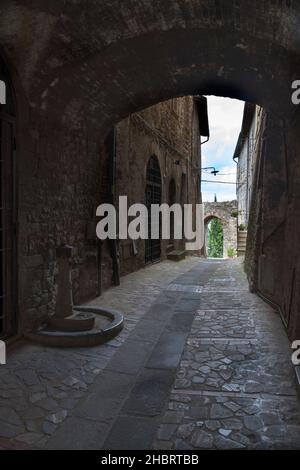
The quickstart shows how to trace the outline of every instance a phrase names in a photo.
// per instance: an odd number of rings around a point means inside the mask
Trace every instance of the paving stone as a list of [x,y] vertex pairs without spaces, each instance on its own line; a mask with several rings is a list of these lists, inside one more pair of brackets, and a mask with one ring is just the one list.
[[263,423],[261,419],[259,417],[255,416],[245,416],[244,419],[244,424],[246,428],[252,431],[257,431],[263,427]]
[[180,425],[177,429],[177,436],[182,439],[186,439],[190,436],[194,429],[196,425],[195,423],[190,423],[188,424],[184,424]]
[[[105,435],[108,426],[102,423],[83,419],[75,417],[69,417],[64,422],[52,435],[45,445],[46,449],[54,450],[79,450],[83,449],[88,450],[98,450],[102,446]],[[48,425],[53,424],[48,422]]]
[[217,420],[206,420],[205,423],[206,428],[210,431],[215,431],[219,428],[221,427],[221,422]]
[[53,414],[47,416],[47,420],[53,423],[54,424],[59,424],[63,422],[67,416],[68,414],[67,410],[61,410]]
[[5,423],[15,426],[22,426],[23,424],[17,413],[11,408],[7,407],[0,407],[0,428],[4,422]]
[[26,429],[31,432],[35,433],[39,433],[41,425],[40,427],[36,420],[28,420],[26,423]]
[[191,449],[191,445],[186,442],[185,440],[181,439],[176,439],[174,445],[174,450],[189,451]]
[[213,445],[213,436],[209,433],[205,431],[201,430],[195,430],[190,441],[192,445],[195,449],[211,449]]
[[222,420],[222,424],[225,428],[233,430],[240,430],[243,428],[243,424],[242,421],[236,418],[227,418]]
[[30,432],[28,434],[28,432],[24,434],[22,434],[17,436],[17,440],[25,443],[32,446],[42,438],[44,437],[44,435],[40,433]]
[[253,381],[249,381],[245,384],[244,389],[246,393],[258,393],[263,391],[264,389],[264,385],[258,382]]
[[200,372],[204,374],[208,374],[211,370],[211,368],[207,366],[201,366],[200,368],[199,366],[199,370],[198,368],[199,372]]
[[284,436],[285,434],[286,436],[286,430],[285,426],[281,425],[274,425],[270,426],[267,426],[265,431],[265,435],[274,438],[279,438]]
[[251,446],[251,442],[249,438],[246,436],[240,433],[235,433],[231,435],[231,439],[241,444],[247,448]]
[[172,436],[177,428],[178,427],[174,424],[161,424],[159,428],[157,433],[157,437],[158,439],[163,441],[170,440]]
[[151,369],[144,369],[139,376],[136,383],[122,409],[124,414],[128,414],[142,416],[154,416],[160,414],[165,406],[174,377],[171,371]]
[[25,430],[24,427],[18,426],[11,424],[3,422],[0,422],[0,437],[9,438],[14,438],[20,434],[24,433]]
[[228,429],[221,428],[218,430],[221,435],[225,437],[231,436],[230,435],[232,432],[232,430]]
[[162,441],[156,440],[154,443],[153,448],[156,450],[171,450],[173,446],[173,443],[170,441]]
[[232,377],[233,373],[233,372],[232,368],[227,367],[223,367],[219,369],[219,373],[223,379],[227,381],[228,380]]
[[199,376],[194,376],[192,379],[192,383],[197,384],[202,384],[206,381],[205,380],[203,377]]
[[182,394],[176,395],[177,394],[172,394],[171,397],[172,401],[176,401],[182,403],[190,403],[191,401],[192,400],[190,396],[186,396]]
[[149,417],[125,416],[120,416],[115,422],[109,434],[102,447],[108,450],[143,450],[152,448],[152,444],[154,440],[157,429],[157,422]]
[[35,393],[30,396],[29,399],[31,403],[35,403],[43,399],[47,398],[47,394],[45,392],[41,392],[39,393]]
[[217,448],[218,449],[223,450],[240,449],[244,449],[245,447],[245,445],[234,440],[225,438],[222,436],[216,436],[214,441]]
[[191,406],[189,409],[189,411],[187,413],[188,416],[198,420],[199,419],[204,420],[208,418],[209,416],[209,408],[205,406]]
[[164,416],[164,419],[163,419],[165,423],[181,423],[182,420],[184,416],[184,412],[182,411],[167,411]]
[[190,408],[188,404],[184,403],[177,402],[171,401],[170,403],[169,401],[168,408],[170,410],[179,410],[177,411],[184,410],[189,410],[189,408]]
[[273,413],[263,412],[265,413],[260,413],[260,415],[259,415],[262,420],[264,425],[267,426],[272,425],[279,424],[280,418],[277,413]]
[[211,418],[214,419],[219,419],[229,417],[233,414],[231,410],[229,410],[222,405],[220,404],[213,404],[211,408],[210,415]]
[[49,411],[56,411],[59,407],[58,403],[54,400],[51,398],[46,398],[37,402],[36,405],[44,410]]
[[[151,448],[164,442],[164,449],[192,449],[191,439],[204,448],[245,448],[250,449],[279,448],[300,448],[300,409],[296,397],[289,345],[279,317],[258,297],[248,292],[241,260],[221,261],[213,262],[192,258],[171,266],[168,262],[156,265],[122,279],[122,285],[108,291],[91,303],[123,310],[128,317],[126,327],[119,337],[111,343],[95,348],[63,350],[27,345],[20,352],[14,351],[5,369],[0,369],[0,436],[15,440],[19,435],[31,446],[44,448],[71,448],[99,449],[108,444],[114,449],[119,448],[118,441],[125,448]],[[62,410],[70,411],[69,416],[57,418],[57,424],[47,421],[47,416],[56,414]],[[181,289],[176,291],[163,290],[179,275],[175,282]],[[157,438],[158,428],[165,429],[164,440]],[[155,376],[154,372],[167,373],[167,377]],[[218,430],[231,431],[229,436],[222,435]],[[9,417],[2,409],[14,411]],[[192,292],[201,287],[196,298]],[[181,340],[176,345],[175,332]]]
[[190,387],[191,385],[191,381],[187,379],[176,379],[174,386],[175,389],[185,389]]
[[238,411],[241,407],[241,406],[232,401],[228,402],[223,406],[225,406],[230,409],[230,410],[234,412]]
[[169,332],[167,327],[163,332],[150,357],[148,360],[146,367],[153,369],[176,369],[179,364],[186,339],[186,333],[178,332],[177,331]]
[[31,386],[34,385],[39,384],[39,379],[36,373],[33,369],[29,369],[23,368],[25,369],[15,371],[16,376],[27,386]]
[[136,374],[140,371],[145,364],[152,350],[154,345],[150,343],[135,341],[128,340],[117,352],[113,357],[108,366],[108,370],[121,373]]
[[241,386],[238,384],[232,383],[230,384],[226,384],[222,386],[222,390],[232,392],[237,392],[241,391]]

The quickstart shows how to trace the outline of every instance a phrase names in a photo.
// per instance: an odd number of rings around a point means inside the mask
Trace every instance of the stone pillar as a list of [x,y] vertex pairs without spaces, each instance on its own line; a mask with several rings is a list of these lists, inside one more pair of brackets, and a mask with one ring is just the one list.
[[58,261],[58,285],[56,305],[55,313],[55,317],[60,318],[65,318],[71,316],[73,313],[73,304],[72,285],[70,265],[70,260],[72,256],[73,247],[68,245],[64,245],[56,249]]

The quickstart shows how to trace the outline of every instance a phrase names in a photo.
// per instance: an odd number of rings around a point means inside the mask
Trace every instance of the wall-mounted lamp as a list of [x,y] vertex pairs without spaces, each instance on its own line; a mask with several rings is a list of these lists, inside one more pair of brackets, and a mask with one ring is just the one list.
[[214,171],[209,172],[215,176],[218,175],[216,174],[220,172],[214,168],[216,167],[206,167],[201,169],[204,170],[212,169]]

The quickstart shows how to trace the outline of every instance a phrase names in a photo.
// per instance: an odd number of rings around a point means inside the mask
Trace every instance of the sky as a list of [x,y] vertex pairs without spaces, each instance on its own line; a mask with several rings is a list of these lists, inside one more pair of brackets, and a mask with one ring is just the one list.
[[[232,159],[241,127],[243,114],[244,102],[227,98],[223,98],[214,96],[208,96],[208,110],[210,133],[210,140],[202,145],[202,168],[213,166],[220,171],[220,175],[215,176],[210,173],[211,170],[202,171],[202,180],[223,181],[236,182],[236,164]],[[208,183],[202,182],[202,196],[203,202],[213,202],[216,193],[217,201],[228,201],[236,199],[236,189],[234,184],[228,184]]]

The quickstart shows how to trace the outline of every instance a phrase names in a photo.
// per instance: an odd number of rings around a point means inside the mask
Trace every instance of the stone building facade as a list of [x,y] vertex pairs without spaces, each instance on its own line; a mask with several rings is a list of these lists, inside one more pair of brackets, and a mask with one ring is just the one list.
[[[186,97],[167,101],[135,114],[131,115],[116,125],[103,143],[97,142],[91,130],[68,120],[69,132],[64,134],[64,127],[52,128],[55,138],[47,144],[48,137],[40,132],[31,134],[32,144],[26,147],[26,157],[18,159],[18,179],[14,173],[16,167],[14,143],[15,107],[12,88],[6,74],[6,66],[2,65],[0,79],[4,77],[6,85],[7,104],[0,109],[1,133],[1,164],[6,166],[2,169],[1,195],[5,210],[1,216],[8,238],[1,241],[6,251],[1,251],[1,264],[5,267],[7,274],[1,285],[7,303],[1,300],[1,314],[11,311],[0,324],[0,337],[8,337],[16,333],[37,328],[54,312],[57,288],[57,264],[56,249],[64,243],[74,247],[71,265],[74,303],[79,304],[100,295],[102,290],[119,281],[120,276],[145,266],[145,241],[123,241],[119,244],[112,241],[101,242],[96,238],[95,217],[97,206],[104,202],[117,203],[118,195],[127,195],[129,205],[137,202],[144,203],[147,183],[147,167],[151,159],[156,159],[161,179],[161,202],[200,203],[200,178],[201,152],[199,123],[199,109],[201,98]],[[182,247],[183,241],[170,240],[161,242],[155,261],[165,258],[169,249]],[[53,149],[59,153],[60,157],[55,163],[52,158]],[[40,142],[44,144],[43,159],[37,158],[41,151]],[[20,228],[16,236],[16,222]],[[28,191],[29,186],[34,190]]]
[[247,229],[249,218],[252,194],[254,187],[254,176],[258,151],[258,146],[260,141],[261,121],[263,110],[261,107],[251,103],[245,103],[242,126],[233,159],[237,162],[237,185],[238,223],[238,227],[243,226]]
[[237,250],[237,200],[232,201],[216,202],[204,202],[204,218],[205,234],[204,255],[207,256],[208,227],[209,222],[214,218],[218,219],[221,222],[223,230],[223,258],[229,258],[230,249]]
[[299,307],[300,303],[299,292],[298,253],[296,237],[298,226],[297,209],[298,205],[293,196],[293,192],[297,186],[297,179],[299,175],[299,166],[293,159],[293,147],[291,141],[287,144],[286,135],[286,120],[281,120],[269,110],[250,104],[246,102],[241,133],[237,145],[234,157],[238,162],[238,191],[239,223],[244,223],[247,227],[247,246],[245,260],[245,266],[251,289],[257,292],[273,304],[279,312],[291,339],[298,338],[300,333]]
[[[195,204],[201,202],[200,174],[201,163],[200,108],[205,98],[188,96],[163,102],[140,112],[131,115],[116,125],[107,148],[107,174],[111,174],[111,183],[113,187],[111,198],[117,207],[119,196],[127,196],[128,206],[137,203],[148,204],[147,197],[148,190],[152,203],[183,204],[190,203]],[[102,279],[102,286],[106,287],[111,284],[111,280],[119,277],[113,270],[119,270],[119,275],[123,275],[143,267],[148,263],[154,262],[165,259],[171,250],[184,250],[184,240],[177,240],[172,237],[172,226],[170,240],[151,241],[139,240],[120,240],[116,245],[117,260],[113,261],[109,249],[103,254]],[[149,181],[149,172],[156,172],[156,181]]]

